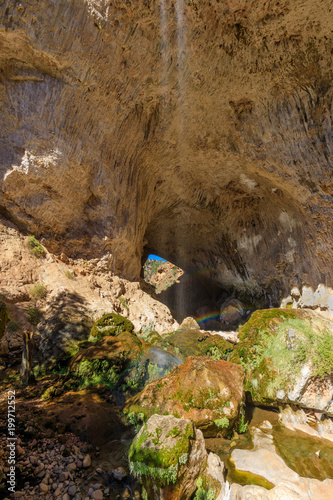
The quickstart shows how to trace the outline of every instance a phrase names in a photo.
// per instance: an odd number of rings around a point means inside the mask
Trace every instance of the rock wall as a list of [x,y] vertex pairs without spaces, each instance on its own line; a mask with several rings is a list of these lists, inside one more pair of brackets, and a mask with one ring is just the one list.
[[98,257],[112,253],[111,270],[131,279],[139,277],[142,255],[153,251],[190,273],[200,272],[208,285],[265,296],[267,303],[277,303],[292,287],[332,285],[332,149],[332,55],[331,4],[330,0],[227,0],[125,1],[84,0],[4,1],[0,4],[0,212],[25,230],[42,237],[49,250],[79,257]]

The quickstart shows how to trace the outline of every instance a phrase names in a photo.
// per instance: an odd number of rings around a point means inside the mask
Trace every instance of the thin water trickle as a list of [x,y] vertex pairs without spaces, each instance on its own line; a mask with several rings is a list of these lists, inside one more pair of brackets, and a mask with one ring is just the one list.
[[226,479],[225,486],[224,495],[222,500],[230,500],[231,491],[231,487],[228,481]]
[[166,9],[165,0],[161,0],[160,5],[160,22],[161,44],[162,66],[161,85],[165,87],[168,83],[169,78],[168,77],[168,63],[169,65],[168,59],[169,51],[168,28],[168,24],[167,13]]

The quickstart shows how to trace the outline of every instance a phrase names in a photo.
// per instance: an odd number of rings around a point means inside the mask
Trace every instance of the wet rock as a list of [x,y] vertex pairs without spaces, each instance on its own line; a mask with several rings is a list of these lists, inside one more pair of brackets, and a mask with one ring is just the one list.
[[[333,479],[328,479],[321,481],[311,478],[305,478],[300,476],[286,465],[282,458],[277,453],[273,441],[272,435],[266,432],[264,433],[259,429],[253,428],[251,432],[253,433],[253,450],[247,450],[235,449],[231,455],[231,460],[235,463],[236,470],[249,472],[256,475],[264,478],[278,489],[273,488],[269,493],[260,489],[255,489],[257,497],[265,499],[295,498],[314,500],[328,500],[333,487]],[[247,498],[245,494],[249,487],[244,487],[246,489],[237,494],[237,498]],[[288,498],[288,488],[292,492]],[[240,490],[236,487],[231,489]],[[287,486],[287,490],[283,489]]]
[[190,499],[196,488],[196,481],[204,461],[207,457],[204,441],[201,431],[195,429],[191,421],[184,419],[178,419],[172,416],[153,415],[142,428],[133,441],[129,453],[129,459],[131,471],[140,478],[145,489],[149,499],[170,498],[177,500],[185,500]]

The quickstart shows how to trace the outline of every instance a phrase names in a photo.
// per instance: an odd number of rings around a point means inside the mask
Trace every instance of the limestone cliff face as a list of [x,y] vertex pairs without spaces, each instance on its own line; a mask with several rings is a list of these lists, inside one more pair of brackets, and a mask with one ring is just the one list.
[[17,1],[3,0],[0,6],[0,202],[2,213],[26,230],[43,237],[48,248],[74,256],[102,256],[109,251],[113,256],[113,270],[129,278],[139,277],[142,253],[153,251],[191,273],[203,269],[207,282],[260,294],[264,289],[274,302],[291,286],[332,284],[332,138],[332,3],[328,0],[211,0],[141,0],[135,1],[73,0]]

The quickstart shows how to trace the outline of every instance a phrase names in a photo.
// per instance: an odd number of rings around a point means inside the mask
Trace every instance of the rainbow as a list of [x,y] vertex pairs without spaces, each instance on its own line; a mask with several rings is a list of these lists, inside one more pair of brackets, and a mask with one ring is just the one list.
[[[206,315],[199,316],[195,317],[196,321],[200,324],[200,323],[204,323],[210,320],[214,320],[219,321],[225,319],[226,319],[231,315],[235,313],[233,312],[235,311],[231,312],[222,313],[218,310],[219,311],[211,311]],[[244,313],[251,312],[255,310],[255,308],[251,307],[240,309],[239,312]]]

